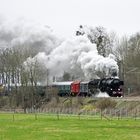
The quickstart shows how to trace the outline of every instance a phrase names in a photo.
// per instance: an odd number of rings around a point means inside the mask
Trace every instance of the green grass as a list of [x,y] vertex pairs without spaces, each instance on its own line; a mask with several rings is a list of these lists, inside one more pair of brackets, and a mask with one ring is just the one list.
[[125,120],[119,120],[115,119],[110,121],[98,118],[91,118],[81,117],[81,119],[80,120],[77,116],[75,117],[70,116],[66,117],[60,115],[59,120],[56,115],[49,115],[41,114],[37,116],[37,120],[35,120],[35,115],[27,114],[15,114],[13,117],[13,114],[0,114],[0,140],[140,140],[140,120],[136,120],[136,121],[131,119]]

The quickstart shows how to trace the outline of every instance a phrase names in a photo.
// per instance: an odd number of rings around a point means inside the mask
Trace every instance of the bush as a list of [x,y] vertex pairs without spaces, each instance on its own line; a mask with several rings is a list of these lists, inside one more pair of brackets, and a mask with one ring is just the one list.
[[92,105],[91,104],[87,105],[84,105],[82,109],[84,111],[91,111],[95,109],[96,108]]
[[9,106],[9,97],[7,96],[0,96],[0,108],[7,106]]
[[102,110],[109,108],[111,108],[112,109],[113,107],[114,109],[117,103],[116,101],[112,100],[109,98],[103,98],[105,99],[101,99],[96,102],[96,107]]

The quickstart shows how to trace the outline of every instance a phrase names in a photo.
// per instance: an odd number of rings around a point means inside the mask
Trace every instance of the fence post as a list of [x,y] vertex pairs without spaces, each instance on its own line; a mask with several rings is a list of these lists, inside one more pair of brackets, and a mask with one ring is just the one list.
[[36,121],[37,119],[37,112],[36,108],[34,108],[35,118]]
[[126,116],[128,119],[128,109],[126,109]]
[[13,114],[13,123],[15,120],[15,111]]
[[79,121],[80,119],[80,112],[78,115]]
[[100,109],[101,121],[102,119],[102,109]]
[[112,112],[110,108],[110,118],[112,118]]
[[122,109],[120,109],[120,119],[122,119]]
[[115,119],[117,116],[117,112],[116,114],[117,111],[115,109]]
[[120,118],[120,110],[118,110],[118,121]]
[[135,111],[135,115],[134,118],[135,116],[135,120],[136,122],[137,112],[137,108]]
[[57,111],[57,120],[59,120],[59,111]]

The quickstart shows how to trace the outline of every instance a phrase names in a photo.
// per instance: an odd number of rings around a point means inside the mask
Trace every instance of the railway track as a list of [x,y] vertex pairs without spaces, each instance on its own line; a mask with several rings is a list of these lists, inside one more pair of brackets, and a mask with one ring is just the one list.
[[111,99],[123,101],[140,101],[140,96],[136,96],[134,97],[123,97],[119,98],[115,97],[110,97]]

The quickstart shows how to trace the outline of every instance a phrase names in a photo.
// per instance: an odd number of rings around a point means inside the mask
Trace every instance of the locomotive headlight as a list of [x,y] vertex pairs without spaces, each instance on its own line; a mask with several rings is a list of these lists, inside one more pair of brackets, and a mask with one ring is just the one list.
[[113,88],[109,89],[112,90],[112,89]]
[[120,88],[117,90],[120,91]]

